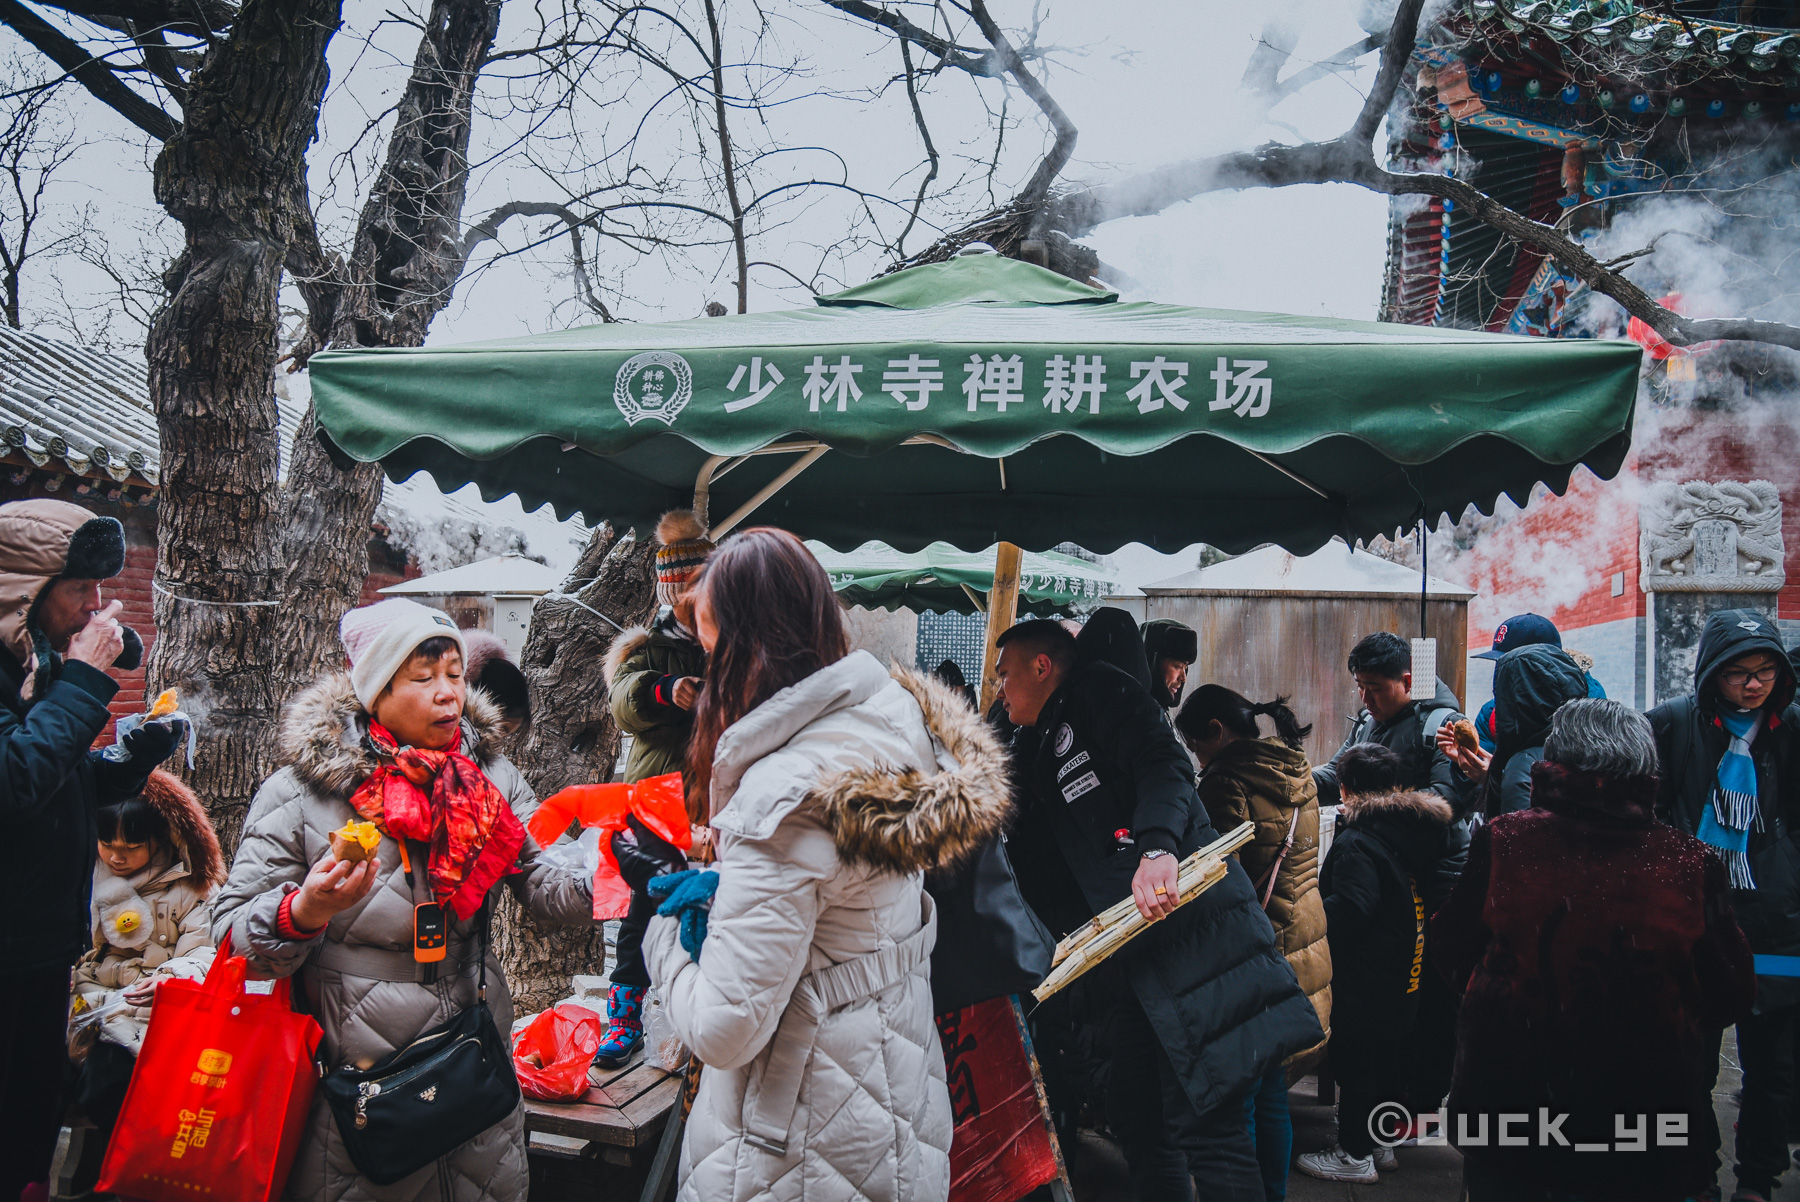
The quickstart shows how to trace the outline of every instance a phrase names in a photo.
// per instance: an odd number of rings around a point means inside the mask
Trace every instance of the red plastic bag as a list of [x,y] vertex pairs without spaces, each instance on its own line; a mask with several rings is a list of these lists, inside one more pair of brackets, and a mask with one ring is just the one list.
[[600,858],[593,883],[593,915],[596,920],[621,919],[627,914],[631,897],[630,889],[621,878],[611,846],[610,834],[627,829],[627,815],[635,814],[654,833],[684,852],[691,848],[691,831],[681,773],[672,773],[635,782],[569,786],[545,799],[528,822],[528,831],[541,847],[549,847],[573,821],[585,828],[600,827]]
[[278,980],[269,994],[245,993],[246,960],[229,955],[229,939],[219,949],[204,983],[171,978],[158,986],[146,1035],[105,1159],[97,1190],[152,1202],[190,1202],[197,1197],[265,1202],[281,1195],[304,1129],[317,1081],[314,1057],[323,1032],[312,1017],[293,1013],[289,981]]
[[588,1073],[605,1030],[603,1021],[593,1010],[567,1002],[540,1013],[514,1040],[513,1053],[514,1065],[521,1089],[527,1097],[548,1101],[570,1101],[582,1098],[589,1086]]

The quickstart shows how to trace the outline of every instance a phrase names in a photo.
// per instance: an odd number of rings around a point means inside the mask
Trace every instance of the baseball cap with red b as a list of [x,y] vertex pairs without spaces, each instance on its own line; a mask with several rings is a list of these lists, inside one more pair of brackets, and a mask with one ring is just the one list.
[[1506,653],[1520,647],[1537,644],[1548,644],[1561,647],[1561,638],[1557,627],[1548,619],[1539,615],[1527,613],[1508,618],[1496,629],[1491,649],[1473,657],[1490,660],[1498,660]]

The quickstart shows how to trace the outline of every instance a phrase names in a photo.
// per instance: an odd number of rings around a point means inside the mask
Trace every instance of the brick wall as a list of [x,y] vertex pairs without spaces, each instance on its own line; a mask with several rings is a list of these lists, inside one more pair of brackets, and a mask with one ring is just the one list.
[[[1643,597],[1638,588],[1638,536],[1636,490],[1629,466],[1612,482],[1579,468],[1562,496],[1538,489],[1521,514],[1477,539],[1472,549],[1445,567],[1445,574],[1482,594],[1470,605],[1470,649],[1488,647],[1498,624],[1516,613],[1533,612],[1549,617],[1562,631],[1633,618],[1644,613]],[[1614,596],[1615,581],[1622,591]]]
[[[124,602],[119,620],[137,632],[144,641],[146,666],[155,637],[152,582],[156,563],[156,554],[153,545],[128,540],[125,570],[103,589],[104,596]],[[142,711],[147,704],[145,696],[145,666],[141,666],[133,672],[114,674],[121,686],[109,707],[115,718]],[[105,742],[112,742],[111,726],[103,735]]]
[[383,600],[379,590],[407,580],[419,578],[422,572],[417,562],[387,542],[385,537],[378,536],[369,539],[369,574],[364,582],[358,605],[366,605]]
[[1765,479],[1775,482],[1783,500],[1787,583],[1777,599],[1778,614],[1791,643],[1800,631],[1800,474],[1793,462],[1794,430],[1789,417],[1772,409],[1752,407],[1738,412],[1650,411],[1640,417],[1632,456],[1614,481],[1602,481],[1584,469],[1577,470],[1563,496],[1539,489],[1520,515],[1476,539],[1474,546],[1444,566],[1443,574],[1481,592],[1470,608],[1470,648],[1490,646],[1495,624],[1514,613],[1535,612],[1551,618],[1563,634],[1566,646],[1596,656],[1596,673],[1613,697],[1645,701],[1643,645],[1646,635],[1646,599],[1639,589],[1639,502],[1645,484],[1686,480]]

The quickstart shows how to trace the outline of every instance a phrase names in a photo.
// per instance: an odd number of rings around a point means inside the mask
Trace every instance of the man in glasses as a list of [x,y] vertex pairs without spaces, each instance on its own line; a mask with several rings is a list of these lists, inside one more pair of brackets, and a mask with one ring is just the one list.
[[[1735,608],[1710,615],[1698,647],[1694,692],[1651,710],[1661,768],[1657,816],[1705,842],[1725,865],[1732,885],[1731,902],[1756,958],[1757,994],[1755,1013],[1736,1027],[1744,1084],[1736,1145],[1736,1186],[1731,1202],[1769,1202],[1788,1159],[1787,1132],[1795,1085],[1794,1028],[1800,1009],[1800,779],[1800,707],[1795,706],[1795,676],[1775,624],[1759,611]],[[1720,1137],[1714,1128],[1696,1134],[1716,1151]],[[1719,1199],[1717,1189],[1701,1198]]]

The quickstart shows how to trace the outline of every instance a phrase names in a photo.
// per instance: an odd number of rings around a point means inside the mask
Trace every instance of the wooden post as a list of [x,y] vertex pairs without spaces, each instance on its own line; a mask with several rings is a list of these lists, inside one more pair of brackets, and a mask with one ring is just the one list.
[[1013,624],[1016,616],[1022,551],[1017,545],[1006,542],[997,543],[993,585],[988,595],[987,628],[980,697],[981,712],[985,714],[991,707],[997,694],[998,682],[996,671],[998,655],[997,641],[1001,634]]

